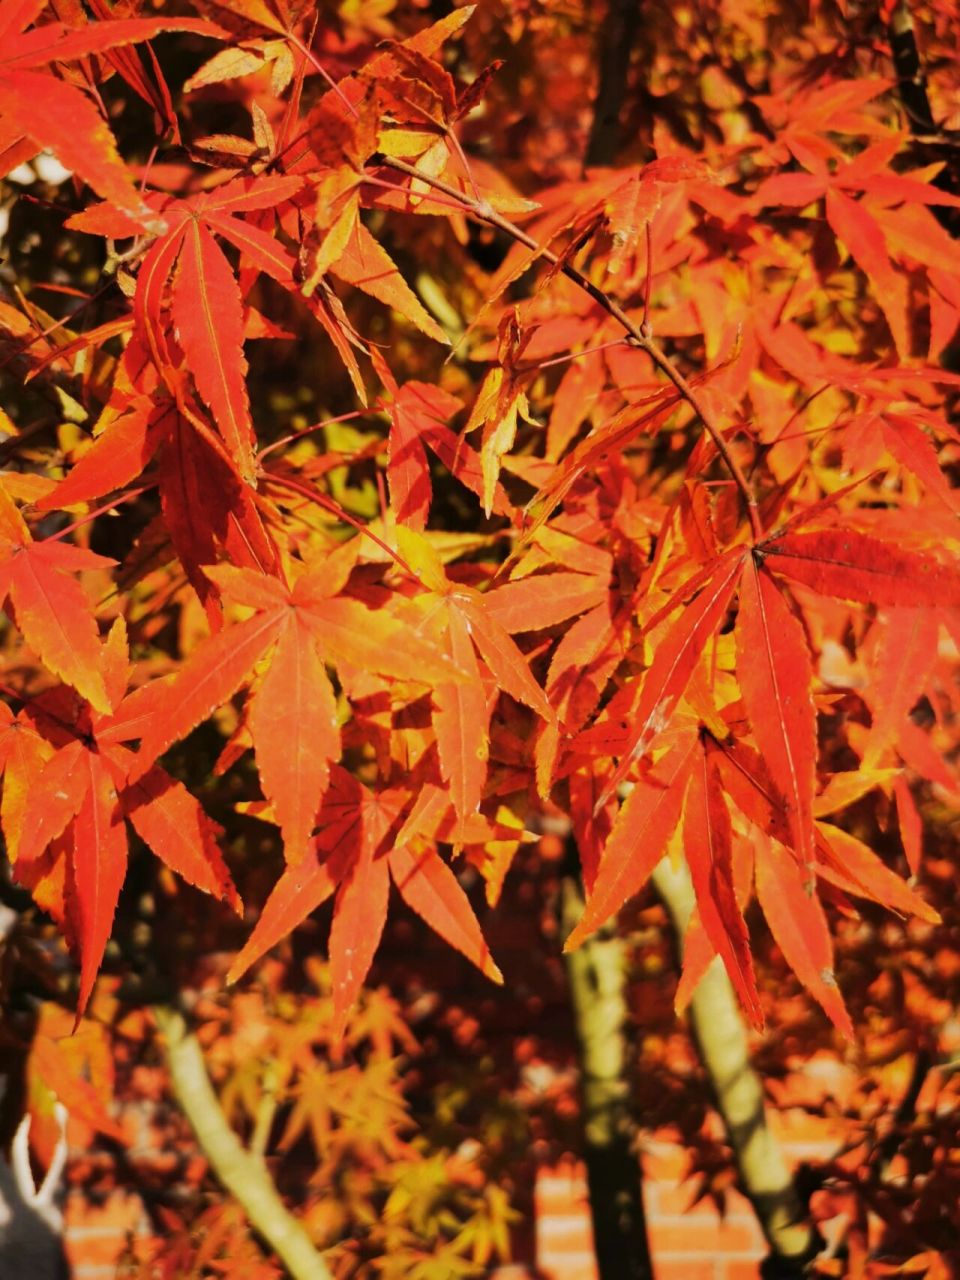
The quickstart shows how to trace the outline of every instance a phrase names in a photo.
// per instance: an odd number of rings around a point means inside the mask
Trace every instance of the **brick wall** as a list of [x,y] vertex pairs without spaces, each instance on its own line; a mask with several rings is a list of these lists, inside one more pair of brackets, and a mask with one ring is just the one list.
[[[643,1156],[645,1212],[656,1280],[758,1280],[760,1263],[768,1250],[749,1201],[734,1189],[727,1193],[724,1217],[707,1198],[694,1205],[694,1185],[684,1180],[689,1158],[684,1148],[665,1141],[646,1141]],[[536,1264],[538,1280],[596,1280],[585,1169],[573,1159],[539,1170],[535,1194],[536,1232]],[[802,1161],[826,1159],[836,1151],[840,1137],[831,1125],[798,1111],[772,1114],[771,1120],[792,1168]],[[496,1280],[514,1280],[504,1269]],[[514,1278],[525,1273],[512,1268]]]
[[68,1196],[65,1208],[65,1247],[74,1280],[115,1280],[118,1262],[130,1236],[145,1240],[151,1229],[140,1197],[117,1190],[101,1200],[92,1200],[82,1193],[74,1192]]
[[[653,1144],[644,1157],[644,1201],[656,1280],[757,1280],[759,1260],[766,1254],[764,1241],[749,1203],[736,1192],[729,1193],[727,1212],[723,1220],[712,1203],[705,1200],[691,1207],[692,1187],[682,1182],[687,1156],[682,1149],[663,1143]],[[536,1262],[544,1280],[596,1280],[585,1173],[580,1163],[572,1161],[540,1172],[536,1193]]]
[[[757,1280],[766,1246],[748,1201],[735,1190],[727,1194],[727,1210],[723,1218],[710,1200],[692,1206],[693,1185],[684,1179],[688,1156],[683,1148],[665,1141],[647,1141],[643,1156],[645,1205],[656,1280]],[[585,1172],[579,1161],[569,1158],[538,1170],[534,1195],[535,1218],[532,1257],[495,1271],[495,1280],[596,1280]],[[76,1191],[68,1197],[66,1209],[66,1246],[74,1280],[114,1280],[117,1261],[130,1237],[146,1242],[150,1228],[140,1198],[117,1191],[100,1202],[92,1202]],[[826,1158],[836,1147],[836,1141],[821,1123],[794,1112],[775,1118],[788,1160]]]

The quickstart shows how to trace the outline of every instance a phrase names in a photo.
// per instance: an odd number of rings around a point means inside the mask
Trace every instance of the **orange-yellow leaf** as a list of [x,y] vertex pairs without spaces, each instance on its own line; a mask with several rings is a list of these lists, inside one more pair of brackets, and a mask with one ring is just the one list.
[[215,584],[225,598],[238,605],[261,611],[278,610],[287,607],[290,601],[290,593],[279,579],[246,567],[224,564],[204,567],[205,576]]
[[556,722],[556,716],[543,691],[532,675],[527,661],[509,634],[494,617],[488,614],[483,596],[459,592],[452,598],[451,611],[455,608],[460,611],[481,654],[501,689],[536,712],[549,723]]
[[488,977],[499,984],[504,980],[492,958],[468,899],[452,871],[431,846],[415,851],[408,846],[393,848],[388,858],[390,872],[400,894],[411,908],[441,937],[464,955]]
[[766,567],[823,594],[880,606],[937,606],[960,605],[960,569],[942,563],[930,556],[904,550],[851,529],[834,528],[817,532],[790,534],[770,540],[760,548]]
[[387,252],[359,220],[355,220],[348,240],[343,251],[330,268],[331,273],[340,279],[361,289],[393,309],[436,341],[449,345],[447,336],[406,283]]
[[269,667],[252,699],[248,722],[255,746],[257,765],[264,794],[271,800],[283,835],[287,862],[296,863],[303,857],[329,777],[329,761],[339,758],[340,740],[334,692],[316,650],[316,640],[291,612],[283,623]]
[[817,869],[819,875],[845,892],[856,896],[869,898],[902,915],[911,916],[933,923],[940,922],[940,915],[931,907],[897,875],[887,867],[877,854],[855,836],[827,823],[818,822]]
[[79,89],[40,70],[3,70],[0,74],[0,113],[6,127],[28,137],[38,150],[50,149],[65,167],[76,173],[103,198],[134,214],[140,213],[143,203],[132,174],[120,157],[113,134],[92,100]]
[[97,627],[89,601],[79,582],[70,575],[73,570],[109,566],[115,562],[84,549],[59,542],[46,541],[12,549],[11,557],[4,566],[10,597],[15,607],[17,624],[27,642],[49,669],[77,690],[98,711],[108,713],[112,708],[99,670],[101,646]]
[[813,676],[812,663],[803,630],[771,576],[752,557],[746,564],[741,585],[739,612],[736,623],[737,675],[756,740],[771,776],[786,804],[796,852],[805,865],[811,866],[814,858],[813,811],[816,765],[816,713],[810,690]]
[[25,800],[22,829],[19,835],[18,857],[29,863],[41,854],[53,840],[63,833],[82,806],[89,784],[89,777],[85,767],[86,747],[78,739],[69,742],[53,755],[43,769]]
[[901,359],[909,358],[911,346],[908,312],[908,289],[906,277],[896,270],[891,260],[880,225],[864,206],[835,187],[830,187],[826,196],[826,214],[832,228],[870,281],[874,296],[887,320]]
[[120,1144],[126,1139],[123,1129],[107,1112],[97,1091],[90,1082],[77,1072],[76,1065],[64,1054],[64,1046],[48,1035],[41,1033],[35,1036],[30,1047],[30,1072],[35,1072],[74,1118],[107,1135]]
[[356,844],[346,838],[331,852],[321,848],[318,839],[311,840],[307,853],[298,864],[288,867],[275,886],[262,911],[256,926],[244,946],[234,960],[227,974],[227,983],[236,982],[260,957],[287,936],[319,906],[333,895],[352,858],[356,857]]
[[866,694],[872,713],[872,723],[864,752],[862,768],[868,770],[876,765],[890,745],[896,741],[900,728],[921,695],[937,657],[939,620],[934,610],[921,608],[905,608],[888,610],[880,620],[881,633],[871,670],[872,680]]
[[210,232],[195,218],[187,223],[173,290],[173,318],[186,360],[201,397],[211,409],[221,434],[245,482],[253,484],[255,477],[254,451],[256,442],[245,379],[248,366],[243,351],[243,307],[239,286],[227,260]]
[[98,756],[85,751],[84,762],[88,784],[84,801],[73,823],[73,839],[68,864],[66,904],[80,955],[80,981],[77,1010],[78,1020],[86,1008],[112,927],[114,914],[127,867],[127,837],[112,779]]
[[404,402],[398,398],[397,402],[389,406],[391,419],[389,442],[388,476],[391,503],[397,523],[418,530],[424,530],[429,514],[432,492],[428,459],[417,429],[415,420]]
[[732,870],[732,834],[730,818],[719,777],[707,753],[700,749],[696,752],[687,793],[683,833],[684,851],[691,874],[701,922],[712,945],[723,960],[734,989],[751,1024],[761,1030],[764,1022],[755,980],[747,928],[736,898]]
[[757,841],[755,879],[758,899],[774,938],[791,968],[845,1037],[854,1039],[854,1030],[834,975],[832,943],[825,915],[819,900],[808,884],[798,863],[778,841],[764,835]]
[[256,615],[246,621],[224,629],[201,645],[180,668],[175,678],[162,687],[141,741],[140,756],[143,771],[174,742],[188,733],[231,697],[248,677],[257,661],[275,639],[284,614],[278,610]]
[[123,487],[141,475],[157,448],[168,423],[168,408],[164,406],[151,412],[142,404],[115,419],[82,455],[62,481],[36,504],[37,510],[52,510],[86,502]]
[[432,683],[444,680],[459,680],[465,678],[449,657],[414,633],[384,610],[373,611],[357,600],[342,598],[310,600],[307,575],[298,582],[293,594],[299,617],[315,636],[321,648],[335,662],[339,659],[355,666],[397,678]]
[[349,1014],[371,965],[386,919],[389,891],[388,861],[386,857],[374,858],[368,843],[364,842],[360,855],[338,892],[330,933],[329,956],[333,1003],[331,1034],[335,1042],[341,1037]]
[[3,793],[0,817],[8,857],[13,864],[17,861],[23,833],[26,829],[24,824],[25,814],[32,795],[37,794],[38,780],[47,762],[53,756],[53,748],[30,723],[21,718],[14,719],[6,704],[2,702],[0,714],[5,722],[0,740],[0,765],[3,771]]
[[[704,929],[699,912],[696,908],[688,921],[682,944],[682,970],[674,1001],[676,1012],[680,1015],[690,1004],[697,986],[717,953]],[[752,893],[754,881],[754,852],[752,839],[737,836],[732,843],[732,873],[736,900],[742,912],[746,910]]]
[[562,571],[543,575],[537,575],[506,583],[487,592],[483,597],[486,614],[511,633],[539,630],[556,625],[596,607],[607,597],[608,583],[581,573]]
[[725,617],[742,564],[743,552],[737,550],[718,560],[695,600],[686,606],[678,619],[657,645],[652,664],[644,676],[639,702],[622,757],[598,803],[612,793],[650,746],[655,738],[667,727],[691,675],[705,648]]
[[687,787],[698,752],[696,735],[684,735],[656,766],[638,779],[620,810],[600,859],[599,868],[580,921],[565,943],[565,952],[576,948],[641,889],[664,854],[668,842],[678,823]]
[[487,774],[489,705],[474,650],[464,618],[458,609],[451,607],[448,611],[448,639],[450,655],[456,666],[466,672],[468,678],[461,683],[439,682],[431,694],[435,708],[433,719],[441,773],[449,788],[449,795],[458,818],[462,821],[478,811]]
[[922,858],[923,832],[922,820],[907,779],[904,775],[900,774],[892,784],[896,801],[898,823],[903,847],[911,874],[915,877],[919,872]]
[[161,767],[155,766],[141,779],[125,789],[121,797],[121,809],[142,839],[164,863],[189,883],[240,910],[241,904],[234,885],[222,857],[217,841],[222,829],[206,815],[198,802],[183,784],[173,779]]

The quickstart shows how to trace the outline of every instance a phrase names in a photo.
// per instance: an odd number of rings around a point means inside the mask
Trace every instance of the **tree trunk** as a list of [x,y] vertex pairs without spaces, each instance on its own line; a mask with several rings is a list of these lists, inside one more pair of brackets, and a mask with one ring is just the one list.
[[586,153],[586,164],[591,165],[611,165],[615,158],[620,145],[620,113],[626,90],[632,48],[639,25],[640,0],[608,0],[608,7],[600,33],[598,55],[598,86],[591,131]]
[[[601,930],[565,958],[580,1057],[584,1145],[582,1154],[586,1165],[595,1250],[600,1280],[652,1280],[653,1275],[642,1196],[640,1164],[636,1148],[637,1128],[630,1099],[626,1029],[625,970],[623,945],[613,929]],[[578,877],[570,873],[563,879],[561,911],[565,935],[573,930],[582,913],[583,901]]]
[[[819,1246],[819,1237],[801,1202],[781,1150],[768,1125],[761,1080],[750,1064],[747,1034],[737,1000],[720,958],[716,956],[696,989],[691,1002],[691,1020],[701,1056],[737,1162],[741,1187],[752,1203],[772,1252],[761,1273],[766,1277],[801,1277]],[[654,872],[653,883],[673,921],[680,951],[684,934],[696,902],[687,867],[676,868],[665,858]]]

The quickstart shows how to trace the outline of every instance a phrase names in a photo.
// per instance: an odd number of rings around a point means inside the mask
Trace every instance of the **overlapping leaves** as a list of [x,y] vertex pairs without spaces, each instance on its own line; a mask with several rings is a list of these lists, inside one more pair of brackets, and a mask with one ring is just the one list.
[[[683,849],[698,898],[680,999],[718,953],[753,1023],[763,1021],[743,911],[753,891],[787,961],[839,1028],[850,1034],[817,885],[931,918],[928,908],[871,851],[826,819],[876,786],[894,796],[912,870],[919,864],[919,824],[902,765],[956,792],[950,769],[909,716],[937,667],[939,628],[960,604],[955,533],[912,500],[918,484],[953,519],[957,502],[933,441],[951,433],[929,404],[949,376],[910,361],[929,328],[930,347],[956,330],[960,290],[925,214],[957,204],[920,173],[892,169],[903,139],[866,113],[883,83],[759,102],[781,132],[749,143],[764,178],[724,189],[699,159],[677,147],[642,168],[598,171],[545,192],[542,208],[485,286],[489,345],[470,349],[486,375],[432,369],[401,383],[377,343],[358,332],[333,284],[366,292],[434,340],[445,332],[417,296],[382,243],[382,218],[448,219],[457,244],[467,244],[466,215],[505,234],[502,213],[530,214],[529,202],[478,180],[456,136],[495,69],[460,87],[440,60],[442,45],[470,16],[466,9],[377,54],[303,108],[305,68],[322,73],[305,24],[257,3],[232,6],[243,32],[190,79],[191,97],[272,63],[273,125],[252,89],[254,127],[272,146],[241,149],[230,177],[188,175],[163,193],[133,179],[92,96],[49,66],[107,54],[131,88],[172,115],[168,93],[114,53],[164,31],[228,38],[204,20],[118,18],[77,28],[45,21],[42,0],[17,0],[4,9],[0,133],[6,168],[48,147],[103,199],[68,219],[68,229],[131,243],[131,310],[31,364],[35,378],[74,355],[94,364],[95,437],[59,484],[0,488],[0,583],[12,621],[48,676],[63,682],[3,718],[3,828],[18,869],[78,945],[83,1005],[105,948],[126,865],[126,822],[187,880],[234,901],[211,822],[156,758],[247,689],[229,759],[252,745],[264,800],[257,811],[280,826],[287,865],[232,973],[236,977],[325,900],[334,898],[330,951],[340,1023],[377,948],[391,881],[411,907],[490,976],[497,976],[464,893],[438,846],[496,842],[497,804],[506,796],[520,814],[552,797],[581,841],[589,898],[572,947],[639,891],[672,842]],[[380,522],[362,546],[339,547],[257,491],[265,483],[347,517],[322,485],[343,459],[322,456],[263,471],[244,341],[271,328],[249,301],[259,276],[300,301],[327,330],[362,407],[376,373],[385,417],[355,455],[377,473]],[[107,575],[112,560],[27,524],[10,493],[37,515],[84,505],[135,482],[160,490],[145,544],[200,596],[216,629],[198,644],[186,639],[174,674],[128,692],[124,632],[116,626],[105,643],[78,574]],[[848,296],[874,303],[893,340],[888,367],[848,359],[856,332],[824,333],[805,256],[759,218],[764,210],[822,208],[831,246],[809,256],[828,273],[852,262]],[[821,749],[826,641],[869,667],[859,768],[830,774]],[[702,332],[708,369],[656,381],[644,345],[658,288],[657,332],[683,350]],[[833,431],[849,470],[886,470],[886,484],[859,496],[814,441]],[[743,455],[762,502],[742,506],[748,481],[717,481],[717,451]],[[495,312],[502,291],[547,259],[549,286]],[[691,419],[720,407],[734,427],[691,444]],[[551,395],[551,364],[568,360],[543,434],[536,397]],[[449,511],[433,490],[444,467],[466,486]],[[752,296],[760,280],[796,276],[790,294]],[[847,128],[874,140],[853,156],[834,141]],[[179,579],[163,588],[182,605],[192,599]],[[623,294],[613,306],[596,279]]]

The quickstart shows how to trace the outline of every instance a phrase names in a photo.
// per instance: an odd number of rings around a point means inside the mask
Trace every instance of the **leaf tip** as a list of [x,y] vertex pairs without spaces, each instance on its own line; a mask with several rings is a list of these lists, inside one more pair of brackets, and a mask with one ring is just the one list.
[[233,986],[246,972],[250,966],[250,962],[245,959],[242,950],[231,964],[225,976],[225,981],[227,986]]
[[562,950],[562,954],[567,955],[577,950],[586,939],[587,933],[581,921],[568,936],[564,943]]

